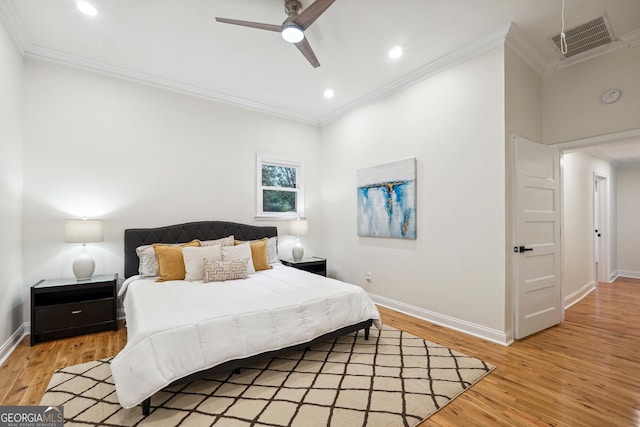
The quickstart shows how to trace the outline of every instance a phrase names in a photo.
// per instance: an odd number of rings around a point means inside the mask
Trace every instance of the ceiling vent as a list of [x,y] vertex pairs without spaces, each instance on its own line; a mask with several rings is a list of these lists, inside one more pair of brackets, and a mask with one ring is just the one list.
[[560,54],[563,58],[568,58],[586,51],[611,43],[616,40],[605,16],[602,16],[571,29],[565,31],[567,47],[567,54],[562,54],[560,46],[560,33],[550,38]]

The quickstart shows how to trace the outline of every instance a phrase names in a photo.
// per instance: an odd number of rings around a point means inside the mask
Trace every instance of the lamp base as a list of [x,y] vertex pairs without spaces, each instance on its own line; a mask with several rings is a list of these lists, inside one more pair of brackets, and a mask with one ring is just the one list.
[[292,250],[292,254],[294,261],[298,261],[302,260],[304,253],[304,249],[302,245],[298,242],[294,245],[294,246]]
[[77,280],[89,280],[93,274],[95,269],[95,261],[85,252],[84,252],[74,261],[72,266],[73,272]]

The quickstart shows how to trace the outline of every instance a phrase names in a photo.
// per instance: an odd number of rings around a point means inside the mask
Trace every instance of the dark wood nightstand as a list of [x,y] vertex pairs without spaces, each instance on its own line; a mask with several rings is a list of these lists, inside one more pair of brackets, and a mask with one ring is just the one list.
[[288,266],[307,271],[313,273],[321,275],[326,277],[326,259],[317,257],[306,257],[299,261],[296,261],[292,259],[281,259],[282,264]]
[[31,345],[44,341],[101,331],[118,329],[117,316],[117,273],[107,275],[95,275],[91,279],[80,281],[73,279],[42,280],[31,287]]

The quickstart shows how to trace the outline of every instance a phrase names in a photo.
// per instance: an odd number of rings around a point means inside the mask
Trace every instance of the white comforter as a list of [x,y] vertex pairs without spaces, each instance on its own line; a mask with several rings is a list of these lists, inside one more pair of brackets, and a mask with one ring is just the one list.
[[257,272],[247,279],[213,283],[179,281],[157,282],[153,279],[128,278],[120,292],[124,299],[128,338],[127,346],[112,360],[111,367],[119,402],[125,408],[133,407],[179,378],[220,364],[227,361],[306,342],[326,333],[373,318],[376,326],[380,327],[378,310],[362,288],[278,264],[273,269]]

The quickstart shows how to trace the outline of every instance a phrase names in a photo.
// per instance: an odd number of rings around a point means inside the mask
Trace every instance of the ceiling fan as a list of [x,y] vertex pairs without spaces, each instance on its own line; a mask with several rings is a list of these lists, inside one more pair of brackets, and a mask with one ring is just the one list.
[[269,24],[215,17],[216,21],[219,22],[277,32],[281,33],[284,40],[295,45],[313,67],[318,68],[320,64],[304,34],[305,30],[322,15],[335,0],[316,0],[302,12],[302,6],[299,0],[285,0],[285,10],[288,16],[286,20],[280,25]]

